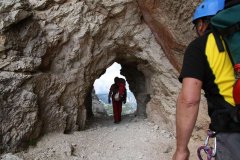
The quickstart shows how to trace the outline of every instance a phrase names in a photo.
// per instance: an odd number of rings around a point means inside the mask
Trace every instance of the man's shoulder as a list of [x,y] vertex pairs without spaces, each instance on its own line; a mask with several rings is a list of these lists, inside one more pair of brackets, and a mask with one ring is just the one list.
[[202,36],[200,36],[194,39],[190,44],[190,45],[195,46],[199,46],[203,45],[204,46],[206,44],[209,34],[205,34]]
[[201,52],[205,50],[206,45],[209,34],[206,34],[204,35],[196,38],[192,41],[191,41],[186,50],[186,52],[190,52],[195,53],[197,50],[197,52]]

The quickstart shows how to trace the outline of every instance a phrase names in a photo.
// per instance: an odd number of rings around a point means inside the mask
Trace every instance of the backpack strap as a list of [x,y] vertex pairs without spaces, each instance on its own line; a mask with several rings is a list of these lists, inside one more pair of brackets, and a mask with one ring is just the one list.
[[[226,45],[227,52],[231,61],[233,68],[235,64],[234,62],[233,57],[231,53],[227,44],[227,42]],[[225,42],[226,42],[225,38],[224,36],[223,39]]]
[[237,23],[231,26],[221,30],[218,30],[219,33],[224,36],[228,36],[234,34],[236,32],[240,31],[240,22]]
[[229,8],[235,5],[240,4],[240,0],[233,0],[231,1],[226,3],[224,9]]
[[[216,42],[218,49],[220,53],[225,51],[224,44],[223,46],[223,41],[227,42],[225,41],[225,37],[226,36],[222,35],[222,33],[219,33],[219,30],[218,30],[212,26],[212,32]],[[227,43],[225,43],[227,51],[228,54],[232,64],[234,67],[234,63],[233,58],[227,45]],[[221,34],[222,36],[222,40],[221,38]]]
[[217,29],[212,26],[212,32],[216,42],[219,52],[224,52],[225,51],[222,40],[221,41],[220,35]]

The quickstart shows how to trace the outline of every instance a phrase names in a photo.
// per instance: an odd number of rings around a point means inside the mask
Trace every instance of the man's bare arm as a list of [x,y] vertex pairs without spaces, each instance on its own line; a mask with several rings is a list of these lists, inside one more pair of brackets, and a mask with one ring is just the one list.
[[175,154],[173,158],[175,160],[188,160],[189,156],[188,144],[194,127],[195,125],[198,114],[199,106],[201,95],[201,91],[202,83],[200,80],[193,78],[183,78],[182,88],[177,101],[176,118],[176,124],[177,142],[177,146]]

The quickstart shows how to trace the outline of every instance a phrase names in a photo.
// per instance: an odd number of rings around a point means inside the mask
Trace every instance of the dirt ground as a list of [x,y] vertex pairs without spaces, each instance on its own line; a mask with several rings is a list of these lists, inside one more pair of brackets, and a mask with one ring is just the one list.
[[[44,136],[36,145],[31,147],[26,151],[15,154],[19,159],[30,160],[170,160],[175,149],[175,138],[174,134],[161,128],[162,127],[148,121],[145,117],[136,117],[133,115],[127,115],[122,118],[121,124],[113,124],[113,117],[98,118],[94,118],[89,124],[85,131],[80,131],[69,134],[52,133]],[[197,160],[196,151],[201,142],[192,141],[199,139],[192,137],[189,147],[192,153],[190,159],[191,160]]]

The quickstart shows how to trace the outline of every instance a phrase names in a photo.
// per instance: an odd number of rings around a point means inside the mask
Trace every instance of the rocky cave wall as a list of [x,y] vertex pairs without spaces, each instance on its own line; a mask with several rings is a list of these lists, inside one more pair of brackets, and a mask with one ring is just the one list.
[[140,105],[138,109],[139,114],[147,114],[149,119],[169,129],[173,129],[176,97],[179,90],[179,84],[177,80],[178,72],[184,48],[193,35],[187,31],[191,28],[189,24],[193,6],[193,0],[182,1],[125,0],[9,0],[2,0],[0,4],[1,33],[0,38],[0,94],[2,132],[1,133],[1,151],[16,151],[47,132],[69,132],[84,129],[87,111],[88,96],[93,86],[94,81],[101,76],[112,63],[117,62],[123,66],[122,73],[127,79]]

